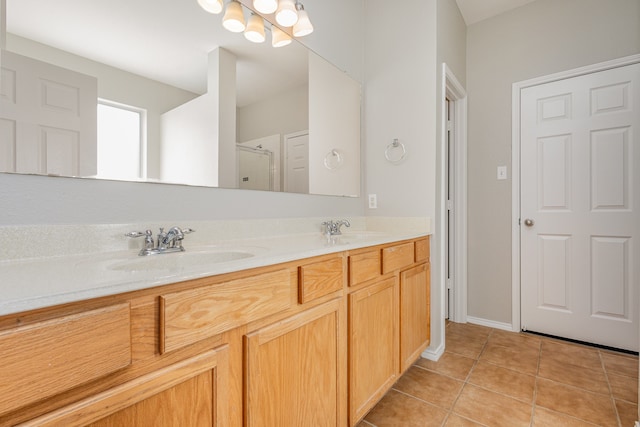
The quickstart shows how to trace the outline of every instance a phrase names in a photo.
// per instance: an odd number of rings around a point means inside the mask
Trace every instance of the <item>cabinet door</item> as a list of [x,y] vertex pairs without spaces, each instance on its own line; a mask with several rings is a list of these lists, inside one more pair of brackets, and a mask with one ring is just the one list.
[[400,273],[400,349],[401,371],[405,371],[420,355],[424,349],[428,346],[430,338],[430,265],[425,263]]
[[341,341],[341,304],[339,300],[335,300],[260,329],[245,336],[245,426],[256,427],[290,426],[303,427],[340,426],[344,425],[345,380],[344,375],[346,364],[344,345]]
[[349,402],[350,426],[355,425],[375,404],[393,384],[397,377],[398,369],[398,290],[396,279],[393,277],[353,293],[349,295],[349,352],[350,360],[349,383]]
[[228,426],[228,401],[226,393],[228,388],[228,347],[225,346],[163,368],[111,389],[22,424],[24,426],[63,426],[120,427],[125,426],[150,427],[197,426]]

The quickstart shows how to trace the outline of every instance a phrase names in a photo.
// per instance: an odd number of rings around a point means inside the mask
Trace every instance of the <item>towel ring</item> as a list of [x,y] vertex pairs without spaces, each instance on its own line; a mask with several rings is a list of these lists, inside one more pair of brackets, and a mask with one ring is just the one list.
[[387,146],[385,150],[385,157],[389,162],[394,163],[398,163],[403,160],[406,154],[406,148],[404,144],[399,142],[398,138],[395,138],[392,143]]
[[327,153],[324,159],[324,165],[327,169],[332,170],[338,169],[342,165],[344,160],[342,155],[337,149],[333,149]]

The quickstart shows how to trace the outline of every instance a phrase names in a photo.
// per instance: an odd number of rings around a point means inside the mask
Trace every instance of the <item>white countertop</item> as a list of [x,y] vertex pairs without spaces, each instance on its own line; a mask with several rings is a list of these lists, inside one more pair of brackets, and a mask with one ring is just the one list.
[[[192,245],[185,239],[186,252],[139,257],[137,249],[132,249],[79,255],[49,256],[27,259],[0,260],[0,315],[10,314],[72,302],[149,288],[161,285],[286,262],[320,255],[426,236],[428,232],[414,231],[383,232],[379,231],[347,231],[341,236],[327,238],[319,232],[217,241],[215,245],[200,244]],[[219,261],[227,256],[243,258]],[[208,257],[216,258],[212,263]]]

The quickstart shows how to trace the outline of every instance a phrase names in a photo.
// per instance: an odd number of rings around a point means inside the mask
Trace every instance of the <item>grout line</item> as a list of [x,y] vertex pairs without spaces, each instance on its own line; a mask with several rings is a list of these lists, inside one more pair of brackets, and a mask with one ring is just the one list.
[[610,383],[609,376],[602,354],[602,352],[598,349],[598,356],[600,360],[609,392],[609,396],[618,422],[618,426],[622,426],[622,423],[619,411],[618,410],[612,388]]

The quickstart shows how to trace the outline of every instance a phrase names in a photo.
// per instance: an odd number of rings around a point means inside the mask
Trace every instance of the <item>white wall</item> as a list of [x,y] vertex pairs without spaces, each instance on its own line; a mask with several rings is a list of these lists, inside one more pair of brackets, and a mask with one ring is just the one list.
[[[336,217],[363,216],[363,199],[324,196],[289,194],[150,184],[99,181],[0,174],[0,225],[30,224],[119,223],[125,222],[141,223],[155,219],[170,222],[182,219],[204,220],[236,218],[264,218],[318,216]],[[312,0],[305,3],[305,7],[312,17],[316,30],[304,43],[360,81],[363,74],[362,54],[363,50],[363,0],[344,1],[340,0]],[[341,15],[334,15],[339,8]]]
[[308,85],[305,85],[295,88],[271,98],[237,109],[237,142],[244,142],[270,135],[278,134],[282,135],[309,129],[309,102]]
[[[310,51],[309,59],[309,193],[317,194],[359,195],[361,187],[359,170],[360,162],[360,126],[360,118],[361,92],[359,84],[319,56]],[[333,170],[326,167],[325,160],[333,161],[338,160],[331,154],[336,148],[342,163]],[[335,99],[341,99],[337,106]]]
[[468,315],[504,323],[511,323],[511,179],[496,181],[496,166],[507,165],[511,172],[511,83],[640,52],[640,2],[636,0],[538,0],[522,7],[470,26],[467,31],[467,90],[469,103],[468,152],[469,253],[468,258]]
[[[365,119],[364,134],[366,145],[364,160],[366,193],[377,193],[378,209],[366,209],[367,216],[435,216],[436,150],[436,0],[407,0],[399,8],[396,3],[382,0],[367,0],[365,4],[365,54],[364,115]],[[396,138],[406,146],[407,153],[405,158],[399,165],[387,162],[384,155],[386,147]]]

